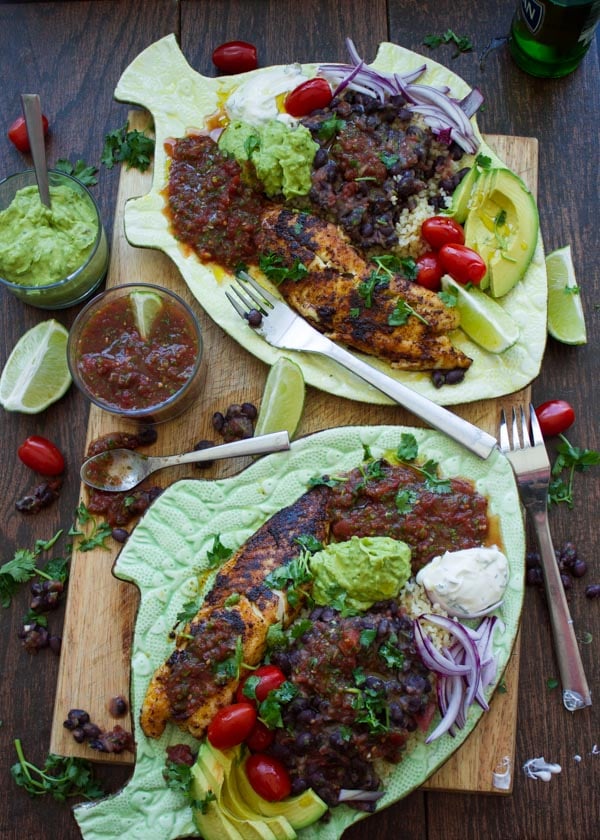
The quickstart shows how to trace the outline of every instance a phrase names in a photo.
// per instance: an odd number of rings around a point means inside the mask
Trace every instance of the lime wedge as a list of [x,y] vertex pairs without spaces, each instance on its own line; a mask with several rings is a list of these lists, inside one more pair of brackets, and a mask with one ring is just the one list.
[[444,290],[453,293],[457,299],[456,306],[460,314],[460,328],[474,341],[485,350],[495,354],[501,353],[510,347],[519,339],[519,328],[506,312],[503,307],[484,292],[475,287],[466,288],[447,275],[442,278],[442,286]]
[[67,347],[68,331],[54,319],[41,322],[21,336],[8,358],[0,376],[0,404],[8,411],[17,411],[29,414],[39,413],[61,397],[72,383],[67,361]]
[[305,386],[302,372],[298,365],[286,357],[281,357],[275,363],[270,370],[266,380],[255,429],[256,436],[273,432],[287,430],[291,439],[299,424],[303,412],[305,392]]
[[570,246],[565,246],[548,254],[546,258],[546,263],[548,286],[548,332],[554,338],[563,343],[574,345],[586,344],[587,338],[586,328],[582,304],[575,275]]
[[154,321],[163,304],[161,297],[153,291],[134,291],[129,294],[135,322],[140,334],[143,339],[147,339],[149,335]]

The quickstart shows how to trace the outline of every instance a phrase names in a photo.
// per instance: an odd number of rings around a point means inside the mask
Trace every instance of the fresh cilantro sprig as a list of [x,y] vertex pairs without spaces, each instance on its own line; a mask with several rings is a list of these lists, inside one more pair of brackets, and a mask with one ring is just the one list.
[[396,451],[396,456],[399,461],[407,463],[424,477],[426,487],[434,493],[443,494],[451,492],[451,484],[450,479],[439,477],[439,464],[431,458],[422,465],[415,463],[418,453],[418,444],[415,437],[412,433],[403,433],[399,444]]
[[371,260],[376,266],[367,278],[358,285],[357,290],[359,294],[363,299],[366,308],[371,308],[373,304],[373,297],[376,289],[388,287],[391,278],[396,274],[400,274],[410,280],[416,280],[417,270],[416,262],[411,258],[402,258],[392,254],[374,256]]
[[259,703],[258,710],[258,717],[269,729],[279,728],[283,728],[284,724],[282,714],[283,707],[290,703],[298,693],[298,689],[296,685],[289,681],[285,681],[277,688],[270,691],[265,699]]
[[466,36],[458,36],[452,29],[448,29],[442,35],[432,35],[426,36],[423,40],[423,44],[432,49],[436,48],[443,44],[447,44],[451,43],[456,46],[456,50],[452,57],[454,58],[463,53],[472,51],[473,45],[470,38]]
[[356,688],[354,691],[355,695],[353,706],[356,712],[356,722],[365,724],[372,733],[389,732],[389,709],[385,693],[377,689],[371,688],[366,685],[366,676],[362,668],[358,667],[352,671]]
[[105,137],[101,159],[101,163],[111,170],[116,163],[125,163],[128,169],[134,168],[143,172],[147,170],[150,165],[154,153],[155,143],[154,139],[137,130],[129,130],[129,124],[127,123],[121,127],[108,133]]
[[86,186],[96,186],[99,180],[95,177],[98,172],[98,168],[87,164],[79,158],[74,165],[67,159],[58,159],[54,168],[74,177]]
[[261,270],[267,278],[277,285],[286,280],[297,281],[306,277],[308,273],[308,269],[299,259],[295,259],[291,267],[286,266],[281,256],[273,253],[259,255],[259,266]]
[[236,638],[235,650],[231,656],[220,662],[215,663],[213,670],[218,682],[227,682],[233,679],[239,680],[239,678],[243,662],[243,647],[242,636]]
[[182,793],[189,796],[192,781],[191,766],[183,762],[178,762],[167,759],[165,763],[163,774],[167,787],[171,790]]
[[233,552],[233,549],[227,547],[221,542],[220,535],[215,535],[214,538],[212,548],[207,551],[207,559],[210,569],[219,567],[222,563],[230,558]]
[[[106,540],[112,535],[112,527],[107,521],[99,520],[92,514],[84,503],[80,502],[75,513],[75,525],[68,531],[69,535],[81,538],[77,545],[77,549],[82,552],[90,551],[96,548],[101,548],[109,550]],[[87,527],[87,530],[83,530],[80,526]]]
[[306,595],[303,589],[303,585],[312,581],[313,576],[310,570],[308,559],[310,553],[306,551],[294,558],[286,565],[280,566],[269,573],[265,580],[266,585],[272,589],[285,591],[289,604],[293,607],[297,606],[300,602],[301,598]]
[[398,298],[395,305],[394,309],[388,317],[388,324],[391,326],[401,326],[405,324],[410,316],[412,315],[424,324],[428,325],[429,321],[419,313],[403,298]]
[[92,764],[82,759],[71,757],[66,758],[52,754],[48,755],[43,766],[38,767],[26,759],[20,739],[15,739],[14,744],[19,761],[11,767],[11,775],[16,784],[23,788],[32,796],[51,795],[56,801],[64,801],[69,797],[82,796],[88,799],[95,799],[104,796],[105,792],[93,777]]
[[559,437],[561,441],[556,447],[557,455],[551,471],[552,478],[549,489],[549,504],[556,504],[565,503],[571,510],[574,506],[574,481],[576,472],[584,472],[600,464],[600,451],[577,447],[571,444],[564,435],[560,433]]
[[63,533],[61,528],[50,540],[36,540],[33,550],[27,549],[17,549],[12,559],[0,566],[0,604],[5,608],[10,606],[12,599],[20,584],[27,582],[36,576],[49,580],[60,580],[64,583],[68,577],[68,558],[56,558],[49,561],[43,569],[37,565],[39,555],[51,549]]

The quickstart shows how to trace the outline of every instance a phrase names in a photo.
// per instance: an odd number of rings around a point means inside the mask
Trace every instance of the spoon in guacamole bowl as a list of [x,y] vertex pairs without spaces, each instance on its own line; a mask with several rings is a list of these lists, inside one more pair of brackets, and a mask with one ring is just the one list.
[[51,203],[46,156],[45,151],[41,104],[39,94],[22,94],[21,98],[24,116],[27,129],[37,182],[41,201],[46,207],[51,208]]

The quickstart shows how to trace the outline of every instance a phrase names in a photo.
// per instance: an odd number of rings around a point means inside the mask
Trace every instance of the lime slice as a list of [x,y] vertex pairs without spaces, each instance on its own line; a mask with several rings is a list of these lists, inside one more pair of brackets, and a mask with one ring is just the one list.
[[517,325],[501,306],[484,292],[475,287],[466,288],[448,276],[443,276],[442,281],[443,290],[453,293],[457,299],[456,306],[460,314],[460,328],[483,349],[495,354],[501,353],[513,345],[519,337],[519,329]]
[[546,263],[548,286],[548,331],[552,337],[563,343],[574,345],[586,344],[587,338],[586,328],[582,304],[575,275],[570,246],[565,246],[548,254],[546,258]]
[[302,371],[297,364],[285,357],[281,357],[275,363],[270,370],[266,380],[255,429],[255,436],[272,432],[287,430],[290,438],[294,435],[300,421],[304,407],[305,387]]
[[159,295],[151,291],[134,291],[129,295],[136,325],[142,338],[147,340],[155,318],[163,305],[163,301]]
[[8,358],[0,377],[0,403],[6,410],[32,414],[41,412],[63,395],[71,384],[71,378],[67,362],[67,347],[68,331],[54,319],[39,323],[21,336]]

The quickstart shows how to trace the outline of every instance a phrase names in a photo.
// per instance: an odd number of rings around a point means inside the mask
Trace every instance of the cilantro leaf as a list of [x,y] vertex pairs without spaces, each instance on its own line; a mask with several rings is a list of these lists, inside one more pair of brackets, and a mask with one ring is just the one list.
[[401,461],[407,462],[411,462],[415,460],[418,454],[418,444],[415,436],[411,433],[402,433],[399,446],[397,447],[396,454],[397,458]]
[[212,548],[207,551],[207,560],[210,568],[218,568],[223,562],[231,557],[233,550],[224,546],[220,539],[220,535],[214,535]]
[[74,177],[86,186],[96,186],[99,180],[95,177],[98,172],[98,168],[94,166],[88,165],[82,160],[77,160],[74,165],[67,159],[59,159],[56,163],[54,168]]
[[564,435],[560,433],[559,437],[561,442],[556,446],[557,455],[551,470],[552,478],[549,489],[549,504],[556,504],[565,503],[571,510],[574,506],[574,481],[576,472],[584,472],[600,463],[600,452],[592,449],[582,448],[572,445]]
[[259,266],[267,278],[277,285],[286,280],[299,281],[308,275],[308,269],[299,259],[295,259],[291,267],[286,266],[281,256],[273,253],[259,255]]
[[57,801],[64,801],[71,796],[82,796],[88,799],[94,799],[102,797],[105,793],[93,777],[92,765],[88,761],[72,757],[66,758],[52,754],[48,755],[43,766],[39,767],[26,760],[20,739],[16,739],[14,743],[18,758],[18,762],[11,767],[11,775],[16,784],[23,788],[32,796],[37,796],[49,794]]
[[169,789],[189,795],[191,788],[192,781],[191,766],[182,762],[177,762],[167,759],[165,763],[165,768],[163,771],[163,777]]
[[154,139],[137,130],[129,130],[129,123],[105,135],[104,145],[101,157],[101,163],[110,169],[117,163],[125,163],[128,169],[135,168],[143,172],[149,168],[154,153],[155,143]]
[[298,694],[298,688],[291,682],[285,681],[277,688],[270,691],[265,699],[258,705],[258,716],[268,728],[283,728],[282,707],[288,704]]
[[418,320],[427,325],[429,322],[409,304],[402,298],[398,298],[393,311],[388,317],[388,324],[391,326],[401,326],[405,324],[410,316],[412,315],[418,319]]

